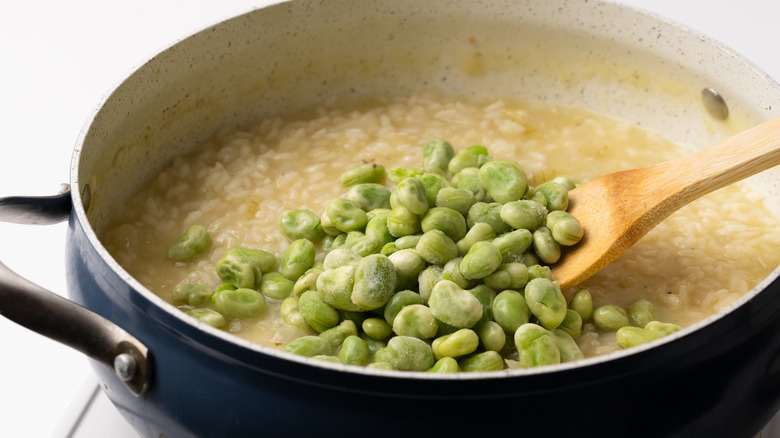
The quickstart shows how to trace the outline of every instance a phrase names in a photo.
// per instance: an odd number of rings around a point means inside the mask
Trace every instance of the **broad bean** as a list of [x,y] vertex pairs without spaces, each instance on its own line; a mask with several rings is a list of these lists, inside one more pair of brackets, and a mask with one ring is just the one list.
[[658,333],[662,336],[666,336],[682,329],[679,325],[657,321],[652,321],[645,324],[645,329]]
[[363,309],[352,301],[352,297],[353,289],[355,285],[355,273],[356,267],[351,265],[346,265],[331,269],[326,269],[318,276],[316,290],[318,294],[327,305],[335,309],[350,311],[362,311]]
[[557,364],[561,362],[561,353],[556,340],[550,332],[543,327],[533,323],[522,324],[515,332],[514,337],[515,346],[518,352],[518,359],[521,366],[525,368],[529,368],[539,366]]
[[444,264],[441,274],[441,279],[449,280],[455,283],[463,289],[470,289],[473,285],[473,281],[465,278],[461,270],[460,265],[463,257],[456,257]]
[[216,310],[228,320],[256,318],[262,316],[265,312],[267,307],[265,297],[259,292],[255,290],[246,288],[239,288],[234,290],[224,290],[219,292],[214,295],[214,303]]
[[476,324],[482,317],[483,311],[482,303],[471,293],[458,287],[455,283],[447,280],[442,280],[434,286],[430,297],[428,301],[428,305],[436,318],[441,321],[456,328],[469,328]]
[[336,326],[339,322],[339,315],[337,311],[326,303],[317,291],[306,291],[298,299],[298,304],[300,312],[308,325],[316,331],[320,333],[328,329]]
[[528,248],[532,245],[534,238],[530,231],[523,229],[517,229],[498,236],[491,241],[499,250],[502,256],[502,263],[520,262],[523,255]]
[[628,348],[643,344],[660,338],[662,335],[654,331],[639,327],[633,326],[622,326],[616,332],[616,338],[618,345],[622,348]]
[[529,281],[524,290],[524,297],[527,305],[531,313],[539,320],[540,324],[546,328],[551,329],[558,327],[565,320],[567,307],[566,300],[559,287],[558,283],[544,278],[537,278]]
[[373,317],[364,319],[361,326],[364,333],[372,339],[381,340],[387,339],[393,332],[392,326],[386,322],[383,318]]
[[361,261],[354,272],[354,284],[351,295],[351,301],[363,310],[371,310],[379,308],[385,305],[395,291],[396,283],[396,269],[391,261],[388,257],[378,254],[373,254],[365,257]]
[[529,322],[530,312],[522,293],[512,290],[504,290],[496,295],[492,305],[493,320],[502,328],[507,335],[511,335],[521,326]]
[[434,365],[434,357],[431,347],[424,341],[417,338],[405,336],[395,336],[388,341],[387,346],[381,349],[375,353],[375,362],[386,362],[392,365],[393,369],[405,371],[424,371],[430,368]]
[[448,170],[451,175],[455,175],[465,168],[472,167],[478,168],[490,160],[490,157],[486,147],[479,145],[476,145],[460,150],[452,157],[448,164]]
[[424,214],[429,209],[425,187],[425,186],[419,177],[411,177],[403,180],[399,183],[395,192],[401,205],[407,208],[412,213],[419,216]]
[[561,250],[559,244],[554,239],[550,230],[544,226],[539,226],[533,233],[533,250],[540,260],[548,265],[553,264],[559,260],[561,256]]
[[427,211],[422,218],[420,223],[423,233],[434,230],[440,230],[452,240],[457,241],[463,238],[467,232],[467,226],[465,218],[461,214],[454,210],[444,207],[434,207]]
[[486,189],[491,198],[497,202],[501,203],[505,203],[518,200],[523,196],[527,188],[527,181],[526,176],[522,169],[514,163],[507,161],[497,161],[489,161],[480,167],[478,176],[480,182]]
[[477,202],[477,200],[473,192],[469,190],[453,187],[443,187],[437,194],[435,202],[435,206],[449,208],[456,211],[464,216],[468,214],[469,209]]
[[370,351],[367,342],[355,335],[351,335],[345,338],[338,353],[338,357],[341,363],[351,365],[364,366],[370,361]]
[[460,256],[464,256],[475,243],[481,241],[488,241],[492,239],[496,236],[495,232],[491,226],[488,223],[480,222],[474,224],[467,232],[464,237],[456,242]]
[[436,335],[438,328],[437,322],[431,311],[427,306],[420,304],[411,304],[401,308],[394,319],[392,325],[393,331],[396,335],[413,337],[421,339],[427,339],[432,338]]
[[502,255],[500,250],[493,243],[486,241],[480,241],[472,245],[468,252],[463,258],[460,263],[460,270],[464,277],[471,280],[481,279],[493,273],[502,263]]
[[402,249],[390,254],[388,258],[394,267],[396,274],[395,290],[401,290],[415,288],[420,274],[426,266],[426,262],[415,249]]
[[547,215],[547,209],[542,205],[535,201],[522,199],[506,203],[500,208],[500,216],[503,221],[514,229],[526,229],[532,232],[545,223]]
[[396,293],[390,298],[385,306],[383,314],[385,321],[392,326],[395,318],[402,308],[414,304],[423,304],[422,297],[416,292],[409,290],[403,290]]
[[473,227],[474,224],[482,222],[489,224],[497,235],[510,231],[511,227],[504,222],[499,215],[503,204],[497,203],[476,202],[469,210],[467,217],[467,225]]
[[195,308],[187,311],[186,314],[202,322],[212,326],[216,328],[223,328],[227,326],[227,321],[223,315],[216,311],[208,308]]
[[328,341],[316,335],[306,335],[289,342],[285,347],[284,351],[298,355],[308,357],[331,355],[333,353],[330,345]]
[[300,277],[308,270],[314,266],[315,260],[315,248],[313,243],[307,239],[297,239],[291,243],[285,251],[280,266],[280,271],[283,276],[291,281],[295,281]]
[[351,187],[358,184],[369,183],[381,183],[385,177],[385,169],[383,165],[374,163],[367,163],[346,171],[341,174],[341,182],[344,187]]
[[381,184],[369,183],[353,185],[344,195],[344,197],[354,202],[369,215],[373,211],[372,217],[388,209],[389,213],[391,190]]
[[551,232],[552,237],[558,244],[566,246],[572,246],[578,243],[582,238],[584,234],[583,228],[579,220],[569,213],[561,210],[554,210],[547,215],[546,222],[546,226]]
[[199,307],[211,303],[211,298],[214,293],[211,289],[205,286],[197,284],[182,283],[175,285],[172,291],[172,300],[173,304],[178,306],[183,305],[194,307]]
[[455,154],[454,150],[451,144],[444,140],[434,140],[425,144],[422,151],[423,167],[426,172],[435,172],[439,173],[448,171],[448,164]]
[[480,323],[474,329],[479,337],[481,343],[485,350],[501,352],[505,345],[507,336],[506,332],[504,330],[497,322],[488,320]]
[[298,278],[293,287],[293,295],[297,297],[301,295],[304,292],[310,290],[316,290],[316,282],[318,277],[324,270],[324,266],[314,266],[306,271],[302,276]]
[[276,272],[271,272],[264,275],[261,280],[259,291],[265,296],[269,298],[280,300],[284,299],[291,295],[293,291],[294,286],[294,282],[288,279],[280,273]]
[[417,253],[427,262],[434,265],[443,265],[448,261],[458,256],[458,248],[454,241],[443,232],[437,229],[432,229],[421,236],[416,247]]
[[211,239],[205,227],[198,225],[192,225],[184,233],[179,236],[172,246],[169,247],[168,253],[168,257],[174,261],[183,262],[189,261],[193,259],[197,256],[207,251],[211,246]]
[[581,317],[579,313],[570,308],[566,310],[566,315],[563,321],[558,328],[563,331],[570,335],[574,339],[579,338],[582,332],[582,326],[583,322]]
[[463,358],[458,362],[461,370],[465,372],[476,372],[499,371],[504,369],[505,365],[504,360],[498,352],[489,350],[484,352],[474,354]]
[[298,328],[305,331],[310,331],[312,330],[301,313],[300,310],[297,296],[290,296],[282,301],[279,312],[283,320],[287,325]]
[[562,185],[556,182],[549,181],[535,187],[536,193],[540,193],[546,200],[546,207],[548,211],[561,210],[565,211],[568,206],[568,190]]
[[558,329],[552,329],[550,332],[555,339],[560,353],[560,361],[563,363],[585,358],[583,353],[571,335],[565,331]]
[[330,344],[332,351],[337,351],[341,346],[345,339],[350,336],[357,336],[358,333],[356,324],[351,320],[347,319],[342,321],[337,325],[321,332],[319,336],[324,339]]
[[403,206],[400,206],[392,209],[387,218],[387,224],[389,232],[396,238],[419,233],[421,230],[419,217]]
[[617,331],[619,328],[630,325],[628,314],[626,310],[619,306],[611,304],[607,304],[594,309],[592,316],[593,323],[600,329],[606,331]]
[[593,312],[593,308],[592,297],[590,293],[587,289],[579,289],[572,297],[569,307],[578,313],[583,321],[588,321],[591,319]]
[[649,301],[645,299],[639,299],[628,306],[627,310],[628,312],[629,322],[632,326],[644,328],[648,323],[655,320],[655,309],[653,304]]
[[283,212],[279,219],[279,225],[281,233],[287,238],[292,241],[300,239],[307,239],[313,241],[317,241],[326,235],[321,220],[316,214],[309,210],[305,209],[296,209]]
[[443,357],[437,361],[430,369],[426,370],[427,372],[440,374],[447,373],[456,373],[460,371],[460,368],[457,361],[451,357]]
[[346,198],[340,197],[331,200],[327,206],[326,213],[331,223],[334,227],[342,232],[347,232],[359,230],[364,228],[368,222],[368,218],[365,211],[355,202]]
[[517,262],[510,263],[503,263],[492,273],[483,279],[484,284],[494,289],[499,290],[511,289],[518,290],[523,289],[529,280],[529,269],[524,264]]

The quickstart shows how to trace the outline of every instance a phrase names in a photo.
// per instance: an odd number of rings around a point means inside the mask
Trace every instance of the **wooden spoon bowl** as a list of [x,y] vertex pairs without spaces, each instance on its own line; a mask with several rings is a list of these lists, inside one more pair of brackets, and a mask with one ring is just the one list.
[[732,137],[687,156],[648,167],[608,174],[580,186],[569,192],[569,212],[580,221],[585,231],[583,239],[568,251],[551,270],[563,289],[577,285],[607,265],[672,213],[701,196],[780,164],[780,116]]

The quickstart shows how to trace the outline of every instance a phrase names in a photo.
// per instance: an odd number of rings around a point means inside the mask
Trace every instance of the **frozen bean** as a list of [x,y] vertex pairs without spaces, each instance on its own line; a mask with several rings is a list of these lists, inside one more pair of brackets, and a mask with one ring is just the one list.
[[381,164],[371,163],[367,163],[346,171],[341,174],[341,182],[344,187],[351,187],[359,184],[368,183],[381,183],[385,177],[385,168]]
[[458,363],[454,358],[450,357],[443,357],[437,361],[430,369],[426,370],[427,372],[440,374],[447,373],[456,373],[460,371]]
[[433,230],[440,230],[452,240],[457,241],[463,238],[467,232],[467,226],[465,218],[461,214],[454,210],[443,207],[433,207],[422,217],[421,224],[421,228],[424,233]]
[[218,312],[212,309],[206,308],[195,308],[187,311],[186,314],[202,322],[212,326],[216,328],[224,328],[228,325],[225,317]]
[[259,292],[252,289],[244,288],[239,288],[234,290],[224,290],[219,292],[214,295],[214,303],[216,310],[228,320],[256,318],[262,316],[265,312],[267,307],[265,297]]
[[385,321],[392,326],[394,319],[401,310],[404,307],[415,304],[423,304],[422,297],[416,292],[409,290],[404,290],[396,293],[390,298],[385,306],[383,314]]
[[593,308],[592,297],[590,293],[587,289],[580,289],[572,297],[569,307],[578,313],[583,321],[588,321],[591,319],[593,312]]
[[533,233],[533,248],[534,252],[542,262],[549,265],[553,264],[559,260],[561,256],[561,251],[560,246],[554,239],[550,230],[544,226],[539,226]]
[[524,297],[527,305],[531,313],[539,320],[540,324],[546,328],[551,329],[558,327],[563,321],[566,316],[567,307],[565,298],[561,291],[557,282],[542,278],[537,278],[528,282],[524,291]]
[[630,325],[628,314],[625,309],[617,305],[607,304],[594,309],[592,316],[593,323],[601,330],[606,331],[617,331],[619,328]]
[[629,322],[632,326],[644,328],[648,323],[655,320],[655,312],[654,305],[649,301],[645,299],[639,299],[628,306],[627,310],[628,312]]
[[192,225],[183,234],[179,236],[172,246],[168,249],[168,257],[174,261],[183,262],[189,261],[193,259],[197,256],[207,251],[211,246],[211,239],[205,227],[198,225]]
[[496,295],[492,305],[492,312],[494,321],[502,328],[507,335],[511,335],[522,325],[528,323],[530,315],[530,311],[522,294],[513,290],[504,290]]
[[432,229],[421,236],[416,247],[417,253],[428,263],[436,265],[443,265],[448,261],[458,256],[458,248],[454,241],[443,232],[437,229]]
[[500,203],[505,203],[518,200],[525,194],[527,187],[527,181],[526,176],[522,169],[513,162],[496,160],[488,162],[481,166],[478,174],[480,183],[485,187],[491,198]]
[[367,364],[370,359],[370,353],[368,345],[363,339],[355,335],[351,335],[345,338],[338,353],[338,357],[341,363],[351,365],[363,366]]
[[560,363],[561,359],[561,354],[556,340],[551,333],[543,327],[532,323],[528,323],[520,326],[514,334],[514,340],[516,348],[518,352],[518,359],[521,366],[527,368]]
[[197,284],[179,283],[172,290],[172,300],[173,304],[178,306],[183,305],[198,307],[206,305],[211,303],[211,298],[214,293],[211,289],[205,286]]
[[464,256],[475,243],[481,241],[488,241],[494,238],[496,235],[493,229],[489,224],[482,222],[478,222],[473,225],[462,239],[458,240],[456,244],[458,248],[460,256]]
[[300,239],[307,239],[313,241],[317,241],[326,235],[319,217],[311,211],[306,209],[296,209],[283,212],[279,219],[279,225],[281,233],[287,238],[292,241]]
[[445,323],[457,328],[470,328],[482,318],[483,310],[482,305],[474,295],[467,291],[460,288],[453,282],[446,280],[442,280],[434,286],[428,302],[431,311],[436,318]]
[[462,358],[458,363],[461,370],[465,372],[476,372],[499,371],[504,369],[505,365],[504,360],[498,352],[494,351],[486,351]]
[[424,371],[430,368],[434,365],[434,357],[430,346],[423,340],[417,338],[405,336],[395,336],[388,341],[387,346],[381,349],[375,353],[375,362],[386,362],[392,365],[393,369],[405,371]]
[[302,356],[310,357],[328,355],[332,355],[332,350],[330,345],[327,340],[315,335],[306,335],[289,342],[285,347],[284,351]]
[[338,312],[326,303],[322,298],[317,291],[306,291],[298,299],[298,304],[300,312],[307,324],[316,331],[320,333],[328,329],[336,326],[339,322],[339,316]]
[[347,319],[342,321],[337,325],[321,332],[319,336],[324,339],[330,344],[332,351],[337,351],[341,346],[345,339],[350,336],[357,336],[358,333],[356,325],[353,321]]
[[275,272],[271,272],[264,275],[261,280],[259,291],[265,296],[269,298],[280,300],[284,299],[291,295],[293,291],[294,285],[293,281],[286,278],[281,273]]
[[532,232],[545,223],[547,216],[547,208],[535,201],[522,199],[506,203],[500,208],[500,216],[503,221],[514,229],[526,229]]
[[426,339],[433,338],[436,334],[438,327],[436,319],[427,306],[420,304],[411,304],[400,309],[393,321],[392,325],[393,331],[396,335],[413,337],[421,339]]
[[371,310],[379,308],[385,305],[395,291],[396,283],[396,269],[388,257],[378,254],[374,254],[365,257],[361,261],[354,272],[354,284],[351,295],[352,302],[364,310]]

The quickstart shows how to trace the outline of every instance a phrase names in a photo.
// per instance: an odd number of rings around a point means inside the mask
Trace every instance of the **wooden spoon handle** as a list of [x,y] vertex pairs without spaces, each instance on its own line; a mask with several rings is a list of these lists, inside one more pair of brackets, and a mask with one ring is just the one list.
[[[673,211],[682,206],[708,193],[780,164],[780,116],[690,155],[653,166],[655,183],[659,185],[656,193],[666,199]],[[654,183],[648,180],[649,185]]]
[[604,267],[672,213],[694,200],[710,192],[780,164],[780,117],[778,117],[690,155],[653,166],[608,174],[583,185],[570,192],[569,212],[580,220],[585,230],[585,236],[581,242],[568,250],[564,258],[553,267],[553,273],[564,289],[577,284]]

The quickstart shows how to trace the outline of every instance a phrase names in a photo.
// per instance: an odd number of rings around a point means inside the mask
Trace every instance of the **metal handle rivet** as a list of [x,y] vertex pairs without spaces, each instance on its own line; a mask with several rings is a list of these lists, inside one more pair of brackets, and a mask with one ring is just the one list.
[[116,356],[114,360],[114,371],[118,378],[124,382],[130,381],[135,377],[137,369],[137,361],[131,354],[123,353]]

